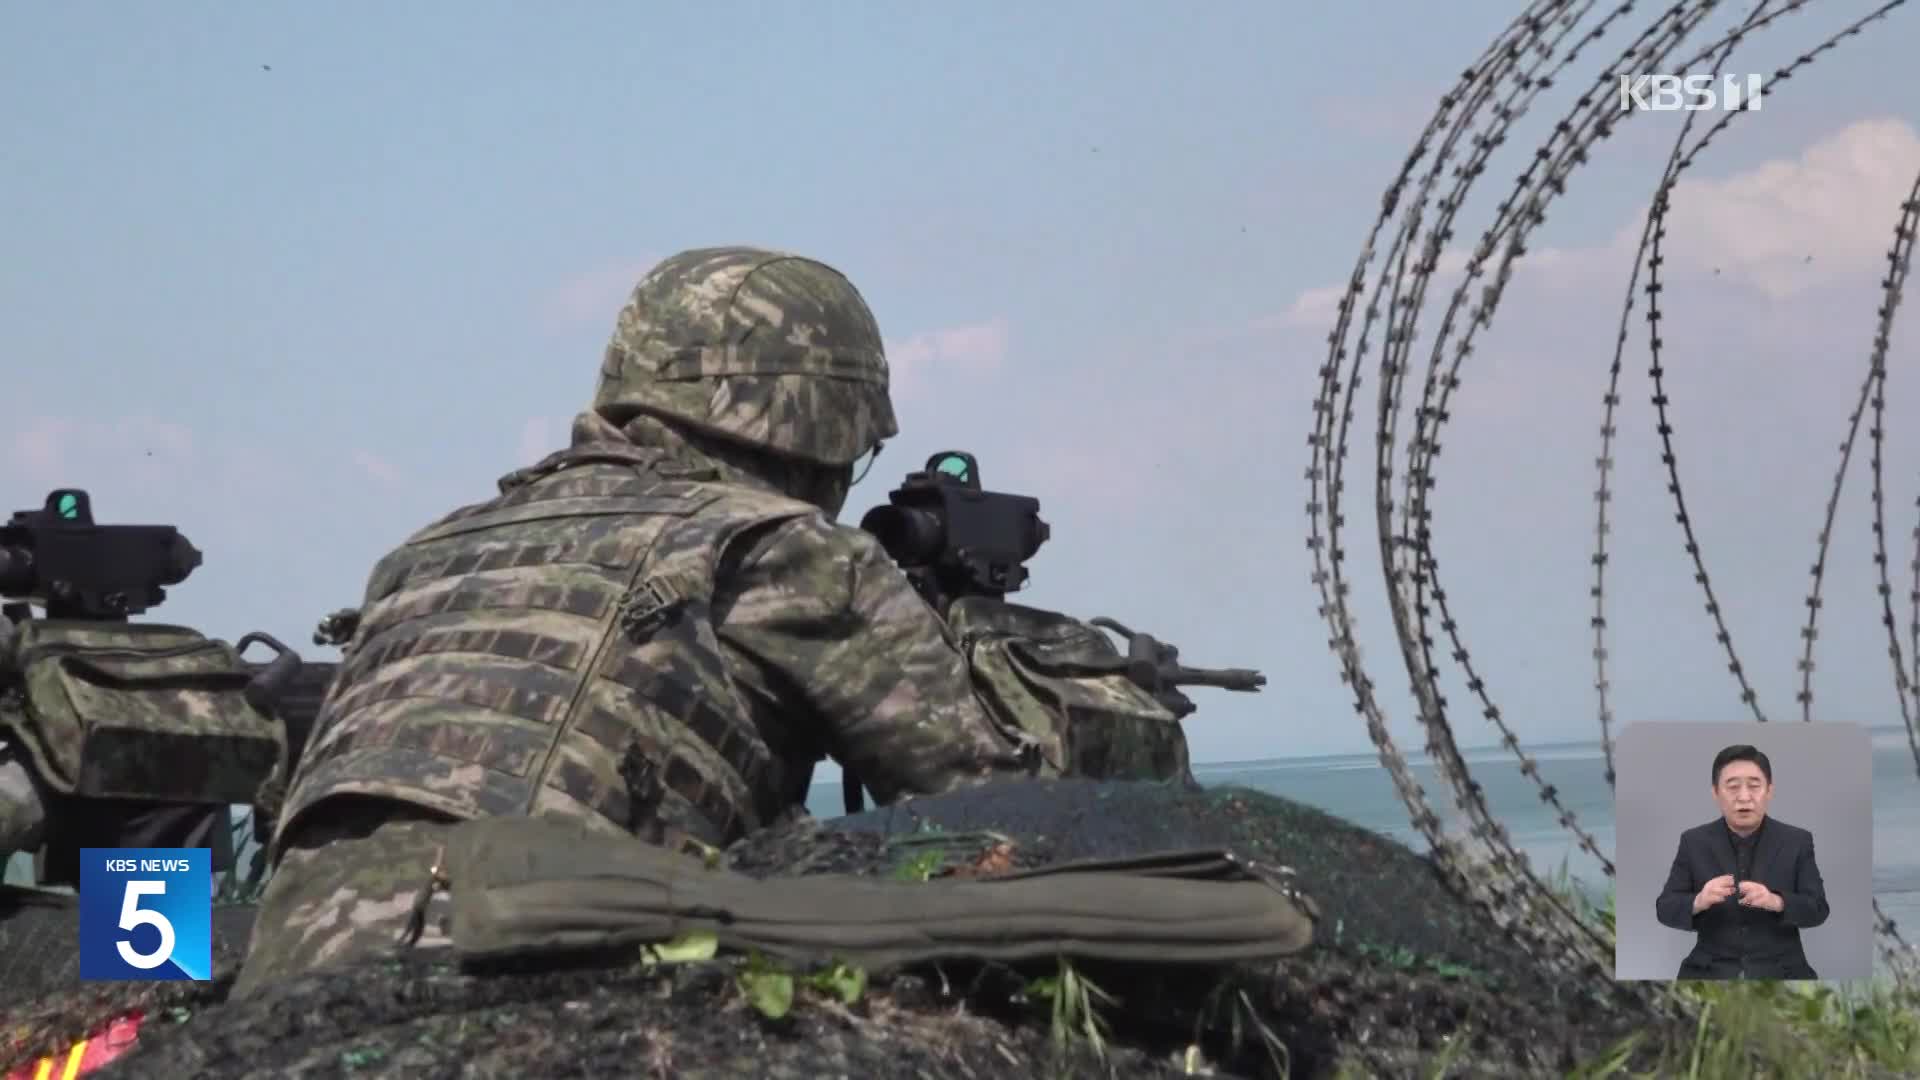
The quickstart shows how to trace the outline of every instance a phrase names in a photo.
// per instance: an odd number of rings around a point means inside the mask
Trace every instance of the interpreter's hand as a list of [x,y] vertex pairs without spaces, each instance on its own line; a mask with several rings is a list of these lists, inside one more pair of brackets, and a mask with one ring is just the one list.
[[1695,896],[1692,906],[1693,913],[1697,914],[1733,895],[1735,891],[1735,882],[1732,874],[1725,874],[1708,881]]
[[1784,899],[1761,883],[1749,880],[1741,882],[1738,887],[1740,895],[1739,903],[1744,906],[1753,907],[1772,912],[1780,912],[1784,906]]

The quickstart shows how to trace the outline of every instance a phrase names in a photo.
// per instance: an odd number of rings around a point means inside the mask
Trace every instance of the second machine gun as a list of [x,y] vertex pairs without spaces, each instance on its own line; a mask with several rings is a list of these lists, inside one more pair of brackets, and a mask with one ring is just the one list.
[[[48,495],[41,509],[16,511],[0,531],[0,692],[24,712],[28,690],[23,678],[29,650],[13,648],[16,640],[61,626],[96,627],[95,636],[125,636],[130,641],[144,634],[190,642],[173,650],[195,650],[193,630],[131,622],[166,600],[166,587],[184,582],[202,563],[202,553],[173,525],[96,524],[86,490],[59,488]],[[42,882],[59,884],[74,874],[78,846],[124,846],[117,830],[213,838],[217,869],[231,860],[228,805],[164,799],[97,799],[77,795],[59,800],[59,812],[49,806],[49,842],[42,854]],[[304,664],[297,654],[266,633],[246,633],[231,648],[247,705],[282,726],[291,751],[312,721],[312,709],[331,674],[332,665]],[[239,656],[255,643],[267,646],[276,655],[264,663],[247,662]],[[66,647],[52,643],[40,646],[42,652],[65,652]],[[45,616],[35,619],[33,606],[43,607]]]

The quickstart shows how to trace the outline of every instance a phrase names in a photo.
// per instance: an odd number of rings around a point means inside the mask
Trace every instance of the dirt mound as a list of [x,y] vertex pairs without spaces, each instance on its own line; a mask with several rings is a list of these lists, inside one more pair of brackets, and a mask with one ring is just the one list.
[[[1009,1075],[1179,1075],[1189,1054],[1227,1075],[1327,1076],[1344,1059],[1378,1075],[1403,1074],[1443,1053],[1480,1075],[1555,1075],[1652,1022],[1601,988],[1571,991],[1544,977],[1522,952],[1441,888],[1426,859],[1396,843],[1287,800],[1240,789],[1187,791],[1144,785],[1049,782],[982,789],[826,822],[803,819],[760,833],[727,853],[734,869],[759,876],[840,872],[922,879],[985,873],[1073,858],[1217,845],[1294,868],[1324,913],[1316,949],[1275,966],[1224,971],[1076,967],[956,965],[876,977],[846,999],[792,971],[792,1008],[775,1019],[751,1003],[767,972],[732,956],[668,967],[629,963],[481,974],[461,971],[445,954],[424,953],[294,980],[244,1001],[224,1000],[233,953],[226,952],[214,984],[75,985],[65,973],[3,1027],[20,1035],[0,1057],[6,1067],[53,1049],[124,1008],[143,1003],[150,1017],[135,1051],[99,1076],[551,1075],[979,1077]],[[1096,986],[1091,1002],[1105,1034],[1096,1048],[1075,982]],[[239,911],[216,933],[244,942]]]

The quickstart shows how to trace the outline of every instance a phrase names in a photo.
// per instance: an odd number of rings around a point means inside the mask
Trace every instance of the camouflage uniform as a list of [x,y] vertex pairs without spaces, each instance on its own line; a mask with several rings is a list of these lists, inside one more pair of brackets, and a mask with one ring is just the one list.
[[[0,728],[0,870],[12,853],[38,849],[44,837],[47,817],[45,799],[31,771],[24,749],[12,742],[4,730]],[[0,657],[10,657],[13,643],[13,628],[11,622],[0,618]]]
[[[617,319],[592,409],[575,419],[571,447],[501,480],[499,498],[459,510],[413,536],[372,571],[354,638],[291,785],[271,850],[276,862],[238,989],[392,945],[425,887],[447,822],[500,815],[555,815],[666,844],[726,845],[804,801],[815,762],[829,754],[856,772],[880,802],[1028,773],[1033,767],[976,698],[956,640],[869,534],[834,524],[858,460],[896,432],[879,332],[862,298],[838,272],[811,260],[742,248],[694,250],[666,260],[642,279]],[[429,910],[422,945],[441,941]]]

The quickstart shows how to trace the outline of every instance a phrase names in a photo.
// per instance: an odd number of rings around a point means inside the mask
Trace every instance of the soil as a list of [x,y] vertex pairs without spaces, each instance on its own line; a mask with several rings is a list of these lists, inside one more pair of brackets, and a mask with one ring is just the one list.
[[831,872],[920,877],[993,873],[1066,859],[1215,846],[1292,868],[1323,913],[1314,949],[1276,965],[1220,971],[1078,967],[1109,999],[1096,1006],[1106,1030],[1100,1047],[1054,1023],[1041,984],[1057,967],[959,966],[877,975],[851,1005],[798,982],[793,1008],[777,1021],[756,1012],[741,989],[738,958],[648,969],[640,964],[487,973],[463,972],[446,955],[420,952],[360,967],[306,976],[241,1002],[225,999],[252,910],[217,910],[215,982],[79,984],[72,956],[55,948],[75,941],[71,903],[22,905],[0,924],[0,949],[10,976],[0,995],[0,1071],[54,1051],[130,1007],[148,1013],[136,1050],[96,1076],[411,1076],[938,1077],[1186,1075],[1190,1060],[1215,1075],[1325,1077],[1346,1061],[1375,1076],[1414,1075],[1444,1057],[1459,1075],[1555,1076],[1649,1026],[1648,1050],[1691,1033],[1664,1026],[1608,982],[1578,987],[1548,973],[1474,909],[1446,892],[1426,858],[1391,840],[1285,799],[1235,787],[1195,791],[1149,785],[1053,781],[978,789],[825,822],[804,818],[762,832],[727,852],[730,866],[758,877]]

